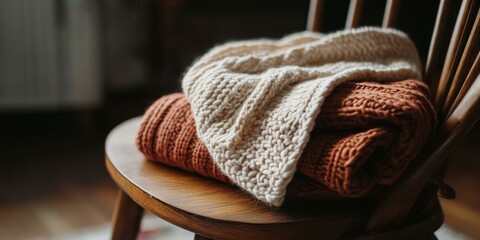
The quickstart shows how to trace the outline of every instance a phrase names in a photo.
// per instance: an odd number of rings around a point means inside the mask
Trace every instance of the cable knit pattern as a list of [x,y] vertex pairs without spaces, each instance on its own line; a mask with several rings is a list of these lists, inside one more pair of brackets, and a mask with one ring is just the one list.
[[[378,186],[391,184],[402,172],[418,151],[436,126],[435,111],[429,101],[428,87],[415,79],[390,83],[360,82],[346,82],[335,88],[327,98],[316,120],[316,125],[298,163],[297,173],[287,188],[286,197],[309,199],[365,196]],[[206,147],[197,137],[190,105],[183,94],[176,93],[161,98],[151,105],[146,112],[137,136],[137,147],[150,159],[225,182],[231,182],[214,163]]]
[[182,83],[183,90],[191,104],[199,138],[204,142],[214,161],[226,176],[259,199],[278,207],[283,201],[287,185],[293,177],[298,160],[309,139],[309,135],[326,96],[342,82],[361,79],[369,79],[373,81],[390,81],[421,78],[418,54],[412,41],[404,34],[396,30],[376,28],[362,28],[353,30],[347,30],[327,35],[308,32],[291,35],[278,41],[266,40],[232,42],[215,48],[199,59],[187,72]]

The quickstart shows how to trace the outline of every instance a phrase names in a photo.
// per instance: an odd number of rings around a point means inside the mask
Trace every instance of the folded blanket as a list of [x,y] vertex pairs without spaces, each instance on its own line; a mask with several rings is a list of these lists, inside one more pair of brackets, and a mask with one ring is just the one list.
[[[406,80],[404,81],[383,84],[372,82],[349,82],[339,85],[325,100],[322,110],[316,120],[316,126],[297,166],[297,174],[287,188],[287,197],[307,198],[357,197],[366,195],[376,186],[391,184],[409,163],[432,132],[436,124],[434,109],[430,103],[426,85],[418,81]],[[138,148],[150,159],[225,182],[232,183],[215,164],[203,142],[197,137],[195,124],[189,103],[183,94],[175,93],[161,98],[151,105],[145,114],[137,138]]]
[[191,106],[197,129],[198,136],[206,146],[215,163],[230,180],[264,202],[277,206],[282,203],[288,185],[295,173],[298,161],[307,143],[325,99],[335,87],[344,82],[356,80],[387,82],[409,79],[421,79],[419,58],[415,46],[406,35],[396,30],[377,28],[363,28],[346,30],[326,35],[310,32],[291,35],[277,41],[269,40],[243,41],[224,44],[211,50],[197,61],[184,76],[182,83],[183,90]]

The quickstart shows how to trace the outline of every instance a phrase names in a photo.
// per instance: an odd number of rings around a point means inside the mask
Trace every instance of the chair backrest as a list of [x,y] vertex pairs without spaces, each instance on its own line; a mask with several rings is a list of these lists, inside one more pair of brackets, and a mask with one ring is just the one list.
[[[431,89],[432,99],[438,113],[439,127],[436,134],[424,147],[418,156],[418,161],[414,161],[397,183],[386,191],[373,211],[366,226],[366,231],[392,226],[405,220],[417,199],[428,182],[437,181],[442,177],[440,173],[445,165],[448,154],[459,140],[465,136],[478,120],[480,115],[480,13],[478,0],[463,0],[459,8],[451,7],[456,0],[440,0],[427,58],[424,64],[425,68],[424,79]],[[322,11],[326,0],[311,0],[307,26],[307,30],[316,31],[320,30]],[[387,0],[383,19],[382,27],[395,27],[400,13],[401,0]],[[364,0],[351,0],[346,23],[346,28],[359,27]],[[452,32],[450,40],[446,34],[450,31]],[[455,21],[453,25],[448,21]],[[453,30],[448,28],[453,26]]]

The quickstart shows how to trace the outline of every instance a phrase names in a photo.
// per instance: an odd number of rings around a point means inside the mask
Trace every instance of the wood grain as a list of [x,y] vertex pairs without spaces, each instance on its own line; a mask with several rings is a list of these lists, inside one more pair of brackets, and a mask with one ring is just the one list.
[[361,237],[367,239],[382,239],[382,236],[412,236],[420,231],[426,234],[433,233],[440,225],[442,221],[441,213],[433,211],[429,218],[406,222],[401,228],[370,232],[363,236],[362,226],[375,201],[371,199],[320,201],[286,201],[282,207],[276,208],[269,207],[234,187],[229,185],[176,169],[145,160],[134,144],[135,135],[141,119],[135,118],[124,123],[115,128],[109,135],[106,142],[106,164],[109,172],[115,181],[137,204],[158,216],[176,225],[205,237],[215,239],[336,239],[345,237],[352,238]]
[[141,207],[178,226],[196,233],[199,238],[205,237],[215,239],[335,239],[342,238],[381,239],[387,236],[408,238],[420,233],[430,235],[441,225],[443,218],[438,206],[428,218],[410,221],[403,224],[401,228],[376,231],[364,233],[362,227],[368,213],[376,202],[371,199],[344,200],[296,201],[286,201],[282,207],[276,208],[269,207],[232,186],[177,169],[175,169],[145,160],[134,144],[135,135],[141,118],[136,118],[125,122],[114,129],[109,135],[106,142],[106,162],[107,168],[112,177],[121,189]]
[[[232,186],[196,175],[144,160],[143,155],[135,148],[134,141],[140,118],[135,118],[120,125],[109,134],[106,143],[106,162],[107,168],[115,182],[138,204],[158,216],[174,224],[204,236],[216,239],[240,239],[270,239],[272,231],[279,235],[277,239],[291,239],[295,237],[302,239],[316,239],[320,238],[333,239],[338,238],[359,225],[364,219],[373,202],[368,200],[322,201],[288,201],[280,208],[271,208]],[[219,231],[210,231],[215,228]]]
[[196,234],[195,233],[194,240],[210,240],[212,239]]
[[113,219],[113,230],[111,238],[113,240],[135,240],[137,237],[143,213],[143,209],[138,205],[126,194],[122,191],[119,191],[117,198],[117,201]]

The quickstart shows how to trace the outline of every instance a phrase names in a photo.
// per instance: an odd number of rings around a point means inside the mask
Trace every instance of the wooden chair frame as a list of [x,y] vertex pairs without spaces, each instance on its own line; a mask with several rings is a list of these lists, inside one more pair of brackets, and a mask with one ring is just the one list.
[[[438,187],[440,196],[454,197],[452,191],[442,181],[442,170],[447,160],[448,154],[459,140],[463,138],[480,118],[480,74],[480,15],[478,0],[463,0],[457,16],[450,41],[445,40],[445,32],[452,14],[451,5],[453,0],[441,0],[439,6],[425,68],[424,76],[432,91],[432,100],[438,112],[440,126],[436,134],[422,150],[414,162],[394,185],[390,187],[372,207],[366,218],[352,220],[363,222],[350,237],[358,239],[377,239],[396,238],[408,236],[414,237],[416,233],[430,227],[431,233],[420,237],[434,237],[432,233],[443,220],[436,195]],[[118,153],[116,149],[123,145],[122,130],[113,130],[107,141],[106,165],[113,178],[122,189],[119,195],[114,220],[114,231],[111,239],[134,239],[138,230],[143,208],[147,208],[154,213],[178,225],[199,233],[194,239],[209,239],[200,235],[209,235],[209,227],[221,227],[235,234],[233,238],[248,236],[241,233],[246,229],[265,238],[265,229],[274,229],[272,225],[265,223],[257,226],[213,219],[207,219],[196,213],[173,207],[159,199],[152,203],[152,195],[145,191],[136,183],[123,173],[119,166],[111,162],[113,158],[125,159],[133,156],[128,151]],[[319,31],[322,22],[321,15],[325,0],[311,0],[307,26],[309,31]],[[345,28],[359,27],[364,0],[351,0]],[[382,27],[395,27],[400,7],[400,0],[387,0]],[[426,218],[416,221],[409,220],[417,209],[424,209]],[[318,222],[313,221],[303,223],[313,230]],[[188,225],[189,221],[200,221],[197,227],[191,229]],[[228,235],[216,233],[212,235],[221,238],[229,238]],[[302,220],[290,218],[292,226]],[[178,176],[170,170],[165,170],[167,175]],[[446,53],[446,57],[442,59],[442,51]],[[329,221],[337,221],[333,218]]]

